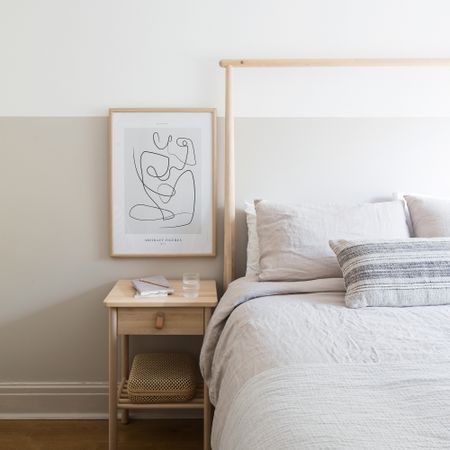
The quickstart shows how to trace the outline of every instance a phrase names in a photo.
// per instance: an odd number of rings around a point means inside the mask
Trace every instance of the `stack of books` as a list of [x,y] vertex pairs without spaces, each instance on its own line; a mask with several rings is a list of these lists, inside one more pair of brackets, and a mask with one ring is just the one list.
[[168,281],[164,276],[160,275],[152,276],[131,280],[136,292],[135,298],[162,297],[169,295],[173,293],[174,289],[170,285]]

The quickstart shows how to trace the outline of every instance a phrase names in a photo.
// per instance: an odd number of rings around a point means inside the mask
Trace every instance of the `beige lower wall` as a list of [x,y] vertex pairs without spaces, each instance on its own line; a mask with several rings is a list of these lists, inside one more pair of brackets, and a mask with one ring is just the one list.
[[[0,265],[1,306],[0,323],[0,382],[80,381],[87,382],[107,380],[107,320],[102,301],[117,279],[155,273],[163,273],[169,277],[176,277],[186,270],[199,271],[204,278],[220,278],[222,249],[218,244],[219,256],[212,258],[165,258],[145,259],[141,258],[117,259],[109,257],[108,239],[107,136],[107,118],[0,118],[0,202],[1,206]],[[193,338],[156,339],[162,347],[196,349],[199,339]]]
[[[107,119],[97,117],[35,118],[0,118],[0,203],[1,207],[0,236],[0,397],[3,389],[10,395],[15,383],[35,384],[50,383],[49,393],[61,383],[72,382],[94,388],[96,382],[104,383],[107,378],[107,322],[102,300],[117,279],[155,273],[177,278],[185,270],[199,271],[203,277],[221,280],[222,262],[222,156],[219,157],[219,173],[218,256],[214,258],[186,259],[115,259],[108,256]],[[388,197],[393,190],[449,194],[450,119],[373,119],[239,119],[236,123],[237,145],[236,171],[238,209],[246,198],[261,197],[291,201],[298,199],[329,200],[368,200]],[[155,347],[197,349],[200,341],[194,337],[132,341],[135,350]],[[242,271],[245,246],[243,215],[239,212],[238,252],[240,256],[238,266]],[[219,126],[219,145],[222,141],[222,126]],[[20,411],[20,405],[15,404],[14,411]]]

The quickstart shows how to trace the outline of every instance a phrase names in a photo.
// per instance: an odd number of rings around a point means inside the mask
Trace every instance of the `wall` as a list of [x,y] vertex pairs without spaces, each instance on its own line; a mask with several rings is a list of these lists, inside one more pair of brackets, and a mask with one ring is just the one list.
[[[223,113],[223,73],[216,62],[222,57],[447,57],[450,39],[447,21],[450,5],[445,1],[322,1],[161,1],[115,1],[0,0],[0,202],[2,209],[0,244],[0,280],[2,288],[0,322],[0,417],[98,416],[104,414],[106,394],[106,315],[101,301],[117,278],[160,272],[176,277],[188,268],[221,281],[221,242],[222,190],[219,194],[219,253],[217,257],[185,260],[143,259],[113,259],[108,256],[107,173],[107,109],[111,106],[215,106]],[[386,69],[349,69],[267,70],[256,79],[254,70],[236,72],[236,113],[243,118],[237,121],[237,149],[238,207],[249,196],[325,196],[338,185],[347,198],[360,200],[388,196],[392,190],[441,192],[449,187],[444,179],[449,140],[447,119],[426,119],[422,117],[450,115],[450,68]],[[367,168],[377,164],[378,172],[359,170],[359,184],[342,184],[341,171],[353,174],[360,165]],[[196,349],[198,339],[163,341],[163,346]],[[287,149],[272,171],[265,156]],[[256,169],[267,176],[259,187],[248,175]],[[288,174],[280,163],[290,160]],[[219,159],[219,187],[223,167]],[[376,119],[388,116],[404,119]]]
[[237,236],[238,266],[240,272],[244,271],[245,247],[245,216],[243,212],[244,202],[256,198],[290,202],[333,202],[344,203],[391,200],[393,193],[420,193],[450,197],[450,178],[447,171],[450,166],[450,118],[245,118],[241,118],[236,123],[236,195],[238,230]]
[[[25,116],[103,116],[109,106],[217,106],[222,111],[222,72],[217,65],[219,58],[263,57],[449,57],[450,36],[448,25],[450,6],[447,0],[340,0],[214,0],[79,0],[75,1],[43,0],[1,0],[0,5],[0,42],[3,68],[0,74],[0,115]],[[250,69],[242,74],[236,87],[239,93],[248,92],[237,105],[239,115],[253,117],[387,115],[433,115],[450,111],[450,104],[439,99],[450,92],[449,69],[361,69],[314,69],[285,73],[281,70],[268,71],[256,81]],[[264,85],[264,96],[255,95],[256,89],[248,89],[249,85],[257,88]],[[295,94],[300,94],[298,103],[290,101]]]

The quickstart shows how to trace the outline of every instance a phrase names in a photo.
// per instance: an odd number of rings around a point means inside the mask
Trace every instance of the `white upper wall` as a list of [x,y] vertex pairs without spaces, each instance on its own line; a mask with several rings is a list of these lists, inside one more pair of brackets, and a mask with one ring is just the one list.
[[[124,0],[0,0],[0,116],[69,115],[105,115],[109,106],[217,106],[221,115],[223,106],[223,71],[217,65],[220,58],[260,57],[450,57],[450,2],[445,0]],[[237,116],[450,116],[450,68],[359,68],[355,69],[269,69],[255,77],[252,70],[240,70],[236,77]]]

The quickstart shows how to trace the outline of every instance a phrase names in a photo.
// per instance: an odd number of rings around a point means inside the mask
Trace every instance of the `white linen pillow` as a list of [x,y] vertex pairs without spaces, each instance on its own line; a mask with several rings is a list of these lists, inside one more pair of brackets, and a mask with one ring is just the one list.
[[258,239],[256,225],[256,213],[254,204],[249,202],[245,202],[245,207],[246,219],[248,235],[247,252],[246,271],[246,276],[259,274],[260,269],[259,264],[259,257],[260,259]]
[[411,219],[413,231],[415,237],[450,237],[450,198],[444,198],[418,195],[404,195],[406,201]]
[[256,204],[257,231],[260,254],[260,270],[259,279],[264,281],[303,280],[343,277],[335,256],[329,245],[329,240],[342,239],[398,239],[410,237],[403,206],[401,201],[395,201],[354,205],[322,205],[306,204],[294,206],[262,201]]

